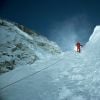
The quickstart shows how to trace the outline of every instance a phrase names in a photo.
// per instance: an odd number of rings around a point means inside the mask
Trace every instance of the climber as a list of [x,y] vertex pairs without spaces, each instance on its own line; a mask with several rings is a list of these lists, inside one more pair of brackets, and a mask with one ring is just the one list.
[[81,49],[82,46],[84,46],[79,43],[81,42],[78,42],[76,43],[77,51],[78,52],[80,53]]

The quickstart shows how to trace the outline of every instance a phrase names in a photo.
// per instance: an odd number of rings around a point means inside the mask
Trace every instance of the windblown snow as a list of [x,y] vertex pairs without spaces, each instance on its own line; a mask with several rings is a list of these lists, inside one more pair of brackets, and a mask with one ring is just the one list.
[[32,64],[37,61],[45,59],[50,59],[48,58],[56,56],[60,54],[61,54],[62,51],[61,50],[59,46],[55,43],[50,41],[46,38],[37,34],[29,29],[23,26],[16,23],[12,23],[4,20],[0,20],[0,72],[4,72],[14,69],[15,67],[20,65],[21,66],[28,64]]
[[65,52],[64,54],[54,58],[51,58],[51,59],[47,61],[42,63],[38,62],[37,64],[32,65],[24,66],[24,68],[20,67],[19,68],[4,74],[0,76],[0,100],[100,100],[100,43],[99,45],[100,37],[100,26],[97,26],[94,30],[94,31],[89,40],[83,48],[81,53],[77,53],[74,51]]

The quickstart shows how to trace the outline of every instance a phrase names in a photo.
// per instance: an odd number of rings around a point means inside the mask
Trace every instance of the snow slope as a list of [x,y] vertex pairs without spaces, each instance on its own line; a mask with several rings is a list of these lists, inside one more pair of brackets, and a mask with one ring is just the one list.
[[98,58],[99,60],[100,54],[100,26],[96,26],[92,35],[91,35],[89,40],[86,45],[84,49],[85,49],[84,52],[85,50],[85,55],[89,57],[89,59],[93,60],[92,59],[94,60],[96,58],[97,59]]
[[5,72],[13,69],[17,66],[29,65],[34,63],[35,62],[39,60],[50,59],[48,58],[56,56],[60,54],[61,54],[62,51],[61,50],[57,44],[40,35],[23,26],[16,23],[13,23],[3,20],[0,19],[0,72]]
[[[99,52],[100,52],[99,44],[97,44],[100,40],[100,31],[96,31],[99,30],[100,30],[99,26],[98,28],[96,27],[93,33],[88,42],[84,48],[82,53],[71,52],[66,52],[65,54],[58,57],[50,60],[43,63],[37,63],[36,68],[35,65],[31,65],[30,67],[25,67],[25,69],[21,68],[14,70],[11,72],[9,72],[0,76],[0,100],[100,100],[100,56]],[[94,38],[96,42],[94,42],[93,38]],[[97,52],[99,53],[95,53],[95,49]],[[92,47],[95,45],[95,48]],[[20,72],[18,71],[19,69],[20,71]],[[90,58],[93,57],[95,58]]]

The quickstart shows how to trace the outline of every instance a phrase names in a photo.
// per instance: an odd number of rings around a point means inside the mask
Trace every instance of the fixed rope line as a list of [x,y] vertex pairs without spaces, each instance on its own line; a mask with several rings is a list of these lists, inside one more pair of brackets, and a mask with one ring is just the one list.
[[48,67],[44,66],[46,67],[36,72],[29,75],[18,80],[12,83],[5,86],[1,88],[0,87],[0,92],[4,89],[13,85],[17,83],[26,79],[39,73],[42,71],[43,71],[49,68],[58,63],[58,62],[63,60],[63,58],[60,59],[56,61],[56,62],[52,64],[47,66]]

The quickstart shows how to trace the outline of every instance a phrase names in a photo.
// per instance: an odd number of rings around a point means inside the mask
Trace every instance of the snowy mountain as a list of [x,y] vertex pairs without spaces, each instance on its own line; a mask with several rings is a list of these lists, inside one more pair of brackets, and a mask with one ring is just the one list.
[[51,58],[51,59],[47,61],[42,63],[38,62],[36,65],[36,63],[33,65],[24,66],[24,68],[19,67],[19,68],[4,74],[0,75],[0,100],[100,100],[100,43],[99,45],[100,39],[100,26],[97,26],[94,30],[94,31],[89,40],[83,48],[81,53],[78,53],[74,51],[65,52],[64,54],[56,58]]
[[20,25],[16,23],[12,23],[5,20],[1,20],[0,18],[0,72],[5,72],[11,70],[17,66],[21,65],[20,66],[28,64],[33,64],[35,61],[48,59],[51,57],[61,54],[62,51],[61,50],[59,46],[55,43],[40,35],[39,35],[31,30],[27,28],[22,25]]

